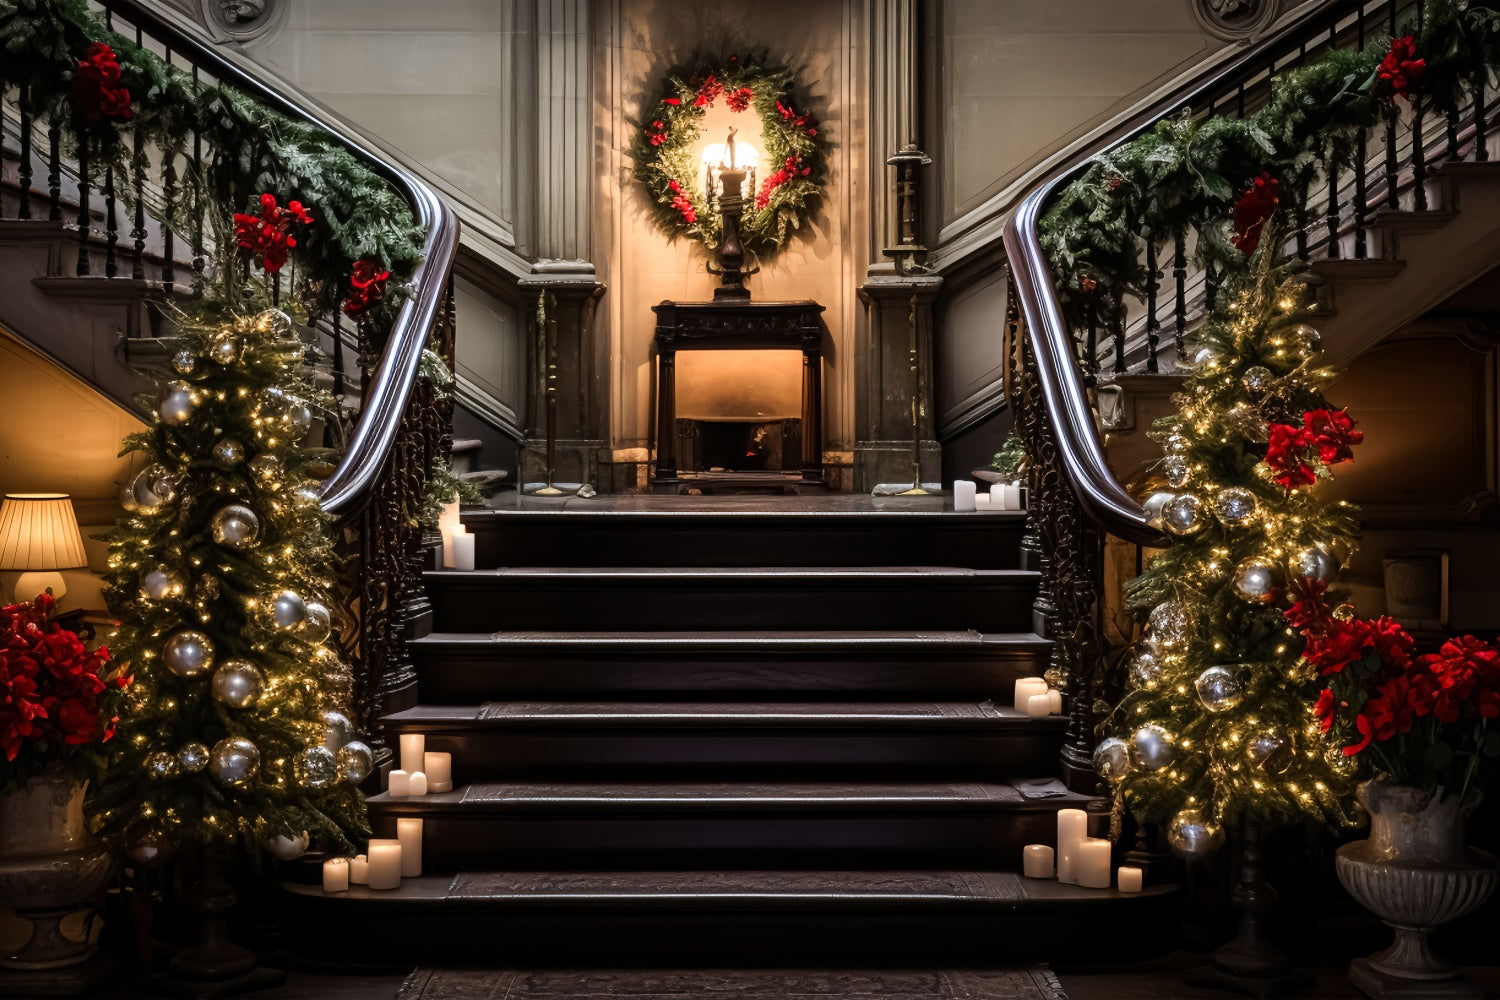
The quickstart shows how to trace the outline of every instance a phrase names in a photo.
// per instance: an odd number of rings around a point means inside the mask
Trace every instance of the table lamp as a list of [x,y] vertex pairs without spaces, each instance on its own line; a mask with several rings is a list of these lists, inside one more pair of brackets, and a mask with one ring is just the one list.
[[0,570],[23,571],[15,586],[14,600],[18,603],[31,601],[39,594],[49,591],[60,600],[67,591],[59,570],[87,568],[87,560],[75,513],[68,495],[57,493],[18,493],[5,495],[0,507]]

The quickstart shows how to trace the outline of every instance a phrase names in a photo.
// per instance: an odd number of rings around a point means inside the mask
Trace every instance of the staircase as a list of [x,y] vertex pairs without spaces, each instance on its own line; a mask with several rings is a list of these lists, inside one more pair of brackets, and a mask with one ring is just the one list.
[[[1016,782],[1053,776],[1066,720],[1028,718],[1010,708],[1014,679],[1043,670],[1049,644],[1029,630],[1038,574],[1019,565],[1024,514],[952,514],[937,500],[890,502],[836,496],[797,498],[610,498],[464,513],[477,539],[478,571],[426,573],[436,630],[412,644],[419,677],[419,703],[386,719],[389,734],[425,732],[429,748],[453,753],[455,790],[419,798],[369,800],[376,835],[392,835],[397,817],[424,818],[424,873],[393,891],[324,895],[318,886],[290,884],[294,925],[359,940],[361,953],[430,961],[500,962],[499,954],[569,962],[929,962],[940,956],[981,961],[1076,952],[1078,919],[1107,912],[1116,928],[1156,925],[1175,897],[1164,888],[1133,896],[1020,878],[1022,846],[1055,840],[1057,808],[1105,805],[1077,794],[1027,799]],[[1121,955],[1145,945],[1129,930],[1120,935]]]

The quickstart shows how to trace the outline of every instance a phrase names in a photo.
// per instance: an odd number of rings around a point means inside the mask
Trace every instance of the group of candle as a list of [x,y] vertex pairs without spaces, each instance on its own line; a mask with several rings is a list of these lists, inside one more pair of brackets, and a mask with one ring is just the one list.
[[472,571],[475,567],[475,538],[460,521],[460,507],[457,501],[444,506],[439,518],[439,528],[443,544],[443,568]]
[[351,885],[364,885],[373,890],[387,890],[399,888],[402,878],[420,876],[422,871],[422,852],[423,819],[403,817],[397,819],[397,838],[374,838],[369,841],[366,853],[350,858],[332,858],[324,861],[322,871],[323,888],[325,892],[346,892]]
[[402,734],[400,738],[400,767],[388,775],[387,794],[392,798],[413,797],[451,791],[453,787],[451,772],[451,753],[425,751],[425,734]]
[[[1088,814],[1082,809],[1061,809],[1057,814],[1058,826],[1055,875],[1058,881],[1090,888],[1109,888],[1112,845],[1108,839],[1088,837],[1087,832]],[[1041,879],[1054,877],[1054,848],[1043,843],[1025,846],[1023,854],[1023,873],[1025,877]],[[1140,892],[1143,886],[1143,870],[1133,866],[1119,866],[1116,875],[1117,886],[1120,892]]]
[[1055,689],[1050,688],[1045,679],[1040,677],[1027,677],[1016,680],[1014,690],[1014,709],[1031,717],[1041,717],[1062,713],[1061,693]]
[[1021,489],[1018,485],[1006,483],[995,483],[984,493],[979,492],[975,481],[958,480],[953,483],[953,508],[956,512],[989,511],[1018,511],[1023,509]]

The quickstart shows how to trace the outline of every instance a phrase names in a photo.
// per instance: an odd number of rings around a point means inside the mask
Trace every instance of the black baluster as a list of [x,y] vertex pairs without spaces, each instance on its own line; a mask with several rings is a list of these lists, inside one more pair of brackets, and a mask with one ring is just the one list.
[[27,220],[31,219],[32,147],[32,135],[33,121],[29,105],[29,87],[22,86],[19,93],[20,107],[20,146],[18,219]]
[[1085,367],[1085,382],[1089,385],[1094,384],[1098,370],[1097,344],[1098,338],[1098,323],[1097,306],[1095,302],[1091,300],[1085,306],[1087,336],[1084,361]]
[[335,302],[333,313],[333,389],[339,413],[344,405],[345,387],[345,362],[341,323],[342,317],[342,300]]
[[278,273],[274,275],[272,285],[272,300],[273,306],[279,307],[281,294],[281,275]]
[[1309,225],[1307,204],[1311,177],[1309,176],[1298,183],[1295,196],[1294,211],[1294,217],[1296,229],[1295,238],[1297,258],[1305,262],[1310,258],[1308,229]]
[[[133,227],[130,234],[134,244],[134,259],[132,267],[132,278],[136,280],[145,280],[144,258],[146,233],[143,195],[144,189],[144,156],[143,147],[144,139],[141,131],[137,128],[133,134],[133,154],[131,166],[133,177],[134,214]],[[138,26],[135,32],[135,41],[138,48],[142,46],[142,31]]]
[[1459,131],[1460,111],[1456,107],[1448,111],[1446,121],[1447,143],[1447,160],[1456,161],[1460,159]]
[[116,194],[114,186],[113,165],[107,165],[105,172],[105,185],[106,249],[105,276],[110,278],[117,277],[117,251],[118,235],[116,209]]
[[60,137],[60,128],[55,118],[49,121],[48,136],[49,141],[48,168],[48,181],[50,205],[48,217],[49,221],[62,221],[62,210],[60,180],[61,174]]
[[175,217],[176,179],[175,152],[168,148],[163,155],[163,195],[164,207],[162,231],[163,247],[162,282],[165,289],[170,291],[175,282],[175,234],[171,222]]
[[1353,207],[1355,234],[1355,258],[1364,260],[1368,255],[1367,216],[1366,217],[1368,195],[1366,173],[1368,165],[1368,131],[1362,128],[1358,131],[1357,144],[1357,155],[1355,175],[1355,191]]
[[1176,286],[1176,300],[1174,310],[1174,344],[1176,355],[1175,367],[1182,368],[1184,363],[1183,359],[1187,309],[1186,298],[1186,249],[1185,232],[1179,231],[1176,235],[1174,245],[1174,266],[1173,270]]
[[1115,309],[1113,319],[1114,353],[1115,353],[1114,370],[1115,374],[1122,374],[1126,371],[1125,355],[1126,307],[1122,304]]
[[1205,312],[1211,314],[1215,308],[1219,285],[1217,271],[1210,265],[1205,268],[1204,277],[1205,299]]
[[[202,138],[200,130],[194,129],[193,136],[193,162],[194,176],[197,182],[194,186],[194,201],[192,213],[192,244],[193,260],[192,297],[201,298],[204,293],[204,271],[206,263],[203,239],[203,212],[202,195],[203,187]],[[199,77],[199,68],[194,64],[191,73],[195,93],[198,89]]]
[[1242,82],[1237,88],[1236,101],[1236,114],[1237,118],[1243,120],[1245,116],[1246,97],[1245,86]]
[[[1386,195],[1387,208],[1394,210],[1399,208],[1397,133],[1396,124],[1397,115],[1393,113],[1388,118],[1386,129],[1386,150],[1385,169],[1387,190]],[[1397,36],[1397,3],[1391,2],[1388,8],[1388,25],[1390,37],[1393,41]]]
[[78,240],[77,275],[86,276],[90,273],[89,251],[90,225],[89,205],[90,197],[88,162],[88,142],[86,137],[80,145],[78,157],[79,188],[79,206],[77,216]]
[[1487,69],[1482,69],[1474,76],[1474,109],[1475,161],[1484,162],[1489,160],[1487,145],[1487,122],[1485,104],[1485,88]]
[[1335,151],[1330,148],[1327,164],[1328,186],[1327,226],[1329,243],[1327,256],[1331,259],[1337,259],[1340,255],[1339,237],[1340,217],[1338,196],[1338,179],[1339,163]]
[[[1427,169],[1425,144],[1423,130],[1423,104],[1420,92],[1411,96],[1412,116],[1412,153],[1414,210],[1419,212],[1428,210],[1428,199],[1425,187]],[[1418,3],[1416,33],[1417,38],[1423,37],[1426,3]]]
[[1146,371],[1153,374],[1159,371],[1157,355],[1160,333],[1157,312],[1157,297],[1160,273],[1157,268],[1157,260],[1154,234],[1147,237],[1147,280],[1145,288],[1147,292],[1147,312],[1146,325],[1148,354],[1147,358]]

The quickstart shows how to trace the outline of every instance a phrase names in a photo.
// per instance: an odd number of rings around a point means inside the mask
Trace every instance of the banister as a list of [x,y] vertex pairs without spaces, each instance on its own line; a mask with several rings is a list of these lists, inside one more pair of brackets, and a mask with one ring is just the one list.
[[368,391],[342,460],[322,489],[322,505],[327,512],[344,517],[360,507],[389,456],[414,386],[423,349],[445,295],[446,279],[457,254],[459,225],[456,215],[426,183],[385,157],[329,117],[266,85],[256,74],[198,30],[167,19],[142,0],[103,0],[102,6],[155,36],[222,81],[293,117],[309,123],[338,139],[343,145],[406,198],[424,235],[421,259],[408,279],[413,292],[400,308],[370,382]]

